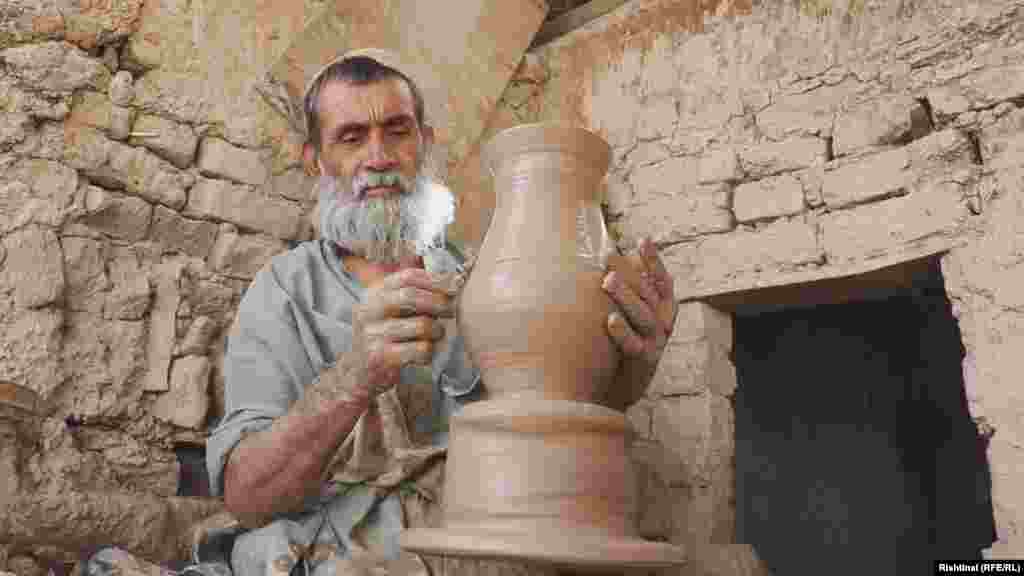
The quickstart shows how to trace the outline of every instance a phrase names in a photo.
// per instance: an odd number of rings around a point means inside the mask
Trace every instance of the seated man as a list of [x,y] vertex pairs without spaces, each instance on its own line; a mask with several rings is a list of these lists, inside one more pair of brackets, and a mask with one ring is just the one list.
[[[277,256],[256,275],[241,304],[225,358],[226,414],[209,439],[207,454],[212,489],[247,530],[235,539],[230,559],[234,574],[344,574],[349,573],[428,574],[420,558],[398,549],[399,531],[438,512],[439,484],[449,416],[484,392],[477,372],[468,360],[452,322],[459,255],[442,241],[455,208],[450,193],[429,175],[432,130],[424,121],[424,103],[417,85],[386,52],[371,50],[349,54],[328,65],[312,81],[303,100],[309,138],[305,149],[319,168],[320,238]],[[623,385],[645,386],[651,378],[673,324],[675,312],[671,281],[650,241],[644,241],[637,262],[648,268],[644,286],[628,286],[612,273],[604,285],[625,313],[612,313],[607,328],[628,357],[623,366]]]

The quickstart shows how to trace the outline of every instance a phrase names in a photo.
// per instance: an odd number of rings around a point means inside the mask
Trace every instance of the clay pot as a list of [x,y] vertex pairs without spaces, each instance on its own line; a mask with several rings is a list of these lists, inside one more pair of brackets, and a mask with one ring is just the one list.
[[633,391],[624,394],[615,383],[620,356],[604,325],[614,305],[601,286],[606,266],[618,261],[600,212],[598,195],[610,158],[610,148],[599,136],[581,129],[526,124],[498,134],[486,147],[483,156],[494,178],[497,201],[493,219],[459,301],[458,323],[471,359],[480,368],[488,400],[468,405],[452,419],[445,475],[444,527],[410,530],[403,535],[402,547],[422,553],[513,559],[592,568],[658,567],[683,563],[686,556],[676,546],[639,540],[636,527],[635,479],[629,463],[630,426],[622,410],[636,399]]

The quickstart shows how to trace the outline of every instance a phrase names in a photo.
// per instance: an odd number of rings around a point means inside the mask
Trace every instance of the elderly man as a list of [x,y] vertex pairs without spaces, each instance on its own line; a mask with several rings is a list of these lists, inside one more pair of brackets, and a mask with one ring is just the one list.
[[[328,65],[312,81],[303,100],[309,136],[305,151],[319,170],[320,237],[276,257],[257,275],[242,301],[225,356],[226,415],[209,439],[207,454],[212,489],[247,530],[235,539],[230,561],[235,574],[302,573],[427,573],[420,559],[398,549],[400,530],[435,513],[449,415],[486,392],[453,327],[455,284],[462,257],[443,240],[455,206],[449,191],[430,176],[431,127],[425,123],[422,92],[391,54],[370,49],[348,54]],[[636,261],[647,268],[643,285],[629,286],[612,272],[604,285],[621,309],[610,316],[606,328],[625,353],[622,386],[645,386],[652,376],[674,321],[671,281],[650,241],[643,241]]]

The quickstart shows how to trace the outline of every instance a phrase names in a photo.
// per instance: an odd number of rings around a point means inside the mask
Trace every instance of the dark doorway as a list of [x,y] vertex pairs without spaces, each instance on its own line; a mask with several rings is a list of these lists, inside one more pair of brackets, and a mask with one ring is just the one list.
[[916,272],[911,285],[862,301],[736,316],[734,349],[738,386],[735,397],[737,542],[752,544],[775,576],[893,574],[933,574],[932,559],[974,559],[996,539],[985,445],[968,414],[961,369],[964,351],[936,260]]

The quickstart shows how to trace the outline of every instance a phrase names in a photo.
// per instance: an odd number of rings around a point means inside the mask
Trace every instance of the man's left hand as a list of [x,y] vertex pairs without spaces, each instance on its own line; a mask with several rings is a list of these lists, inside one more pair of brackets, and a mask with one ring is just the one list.
[[609,315],[606,324],[609,335],[618,345],[623,355],[614,402],[625,407],[639,399],[650,383],[674,326],[678,306],[674,294],[673,279],[666,269],[652,241],[647,237],[639,242],[639,254],[623,259],[627,265],[631,265],[636,274],[624,273],[613,268],[604,276],[603,287],[619,308]]

